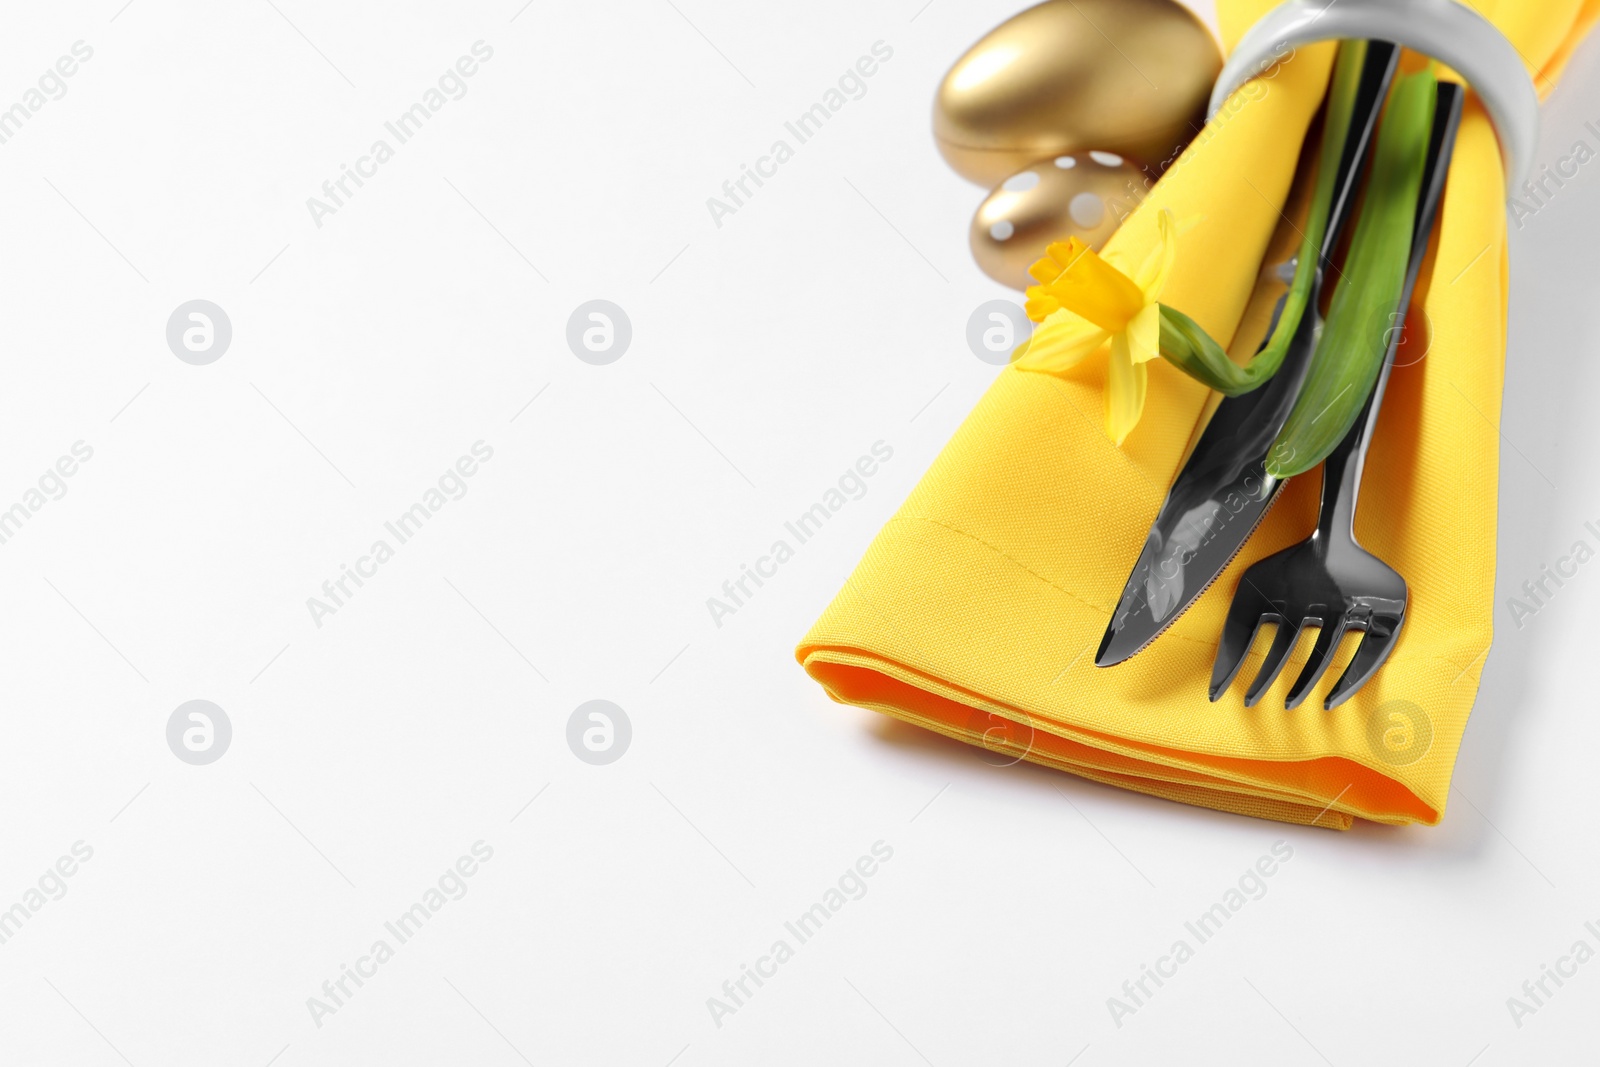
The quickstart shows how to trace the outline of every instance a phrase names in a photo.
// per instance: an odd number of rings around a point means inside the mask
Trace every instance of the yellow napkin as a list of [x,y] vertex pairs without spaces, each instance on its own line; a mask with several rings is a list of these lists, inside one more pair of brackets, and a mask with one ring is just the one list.
[[[1282,821],[1348,829],[1355,816],[1387,823],[1438,822],[1492,632],[1498,454],[1507,290],[1506,189],[1495,134],[1480,105],[1469,96],[1430,260],[1418,285],[1411,340],[1427,356],[1393,371],[1355,524],[1362,544],[1401,572],[1411,587],[1406,623],[1390,661],[1355,697],[1330,713],[1320,705],[1360,635],[1349,636],[1335,665],[1300,709],[1285,712],[1282,699],[1310,650],[1308,634],[1262,702],[1247,710],[1237,684],[1215,705],[1205,696],[1219,633],[1243,569],[1304,537],[1314,528],[1320,477],[1294,479],[1238,558],[1178,622],[1145,651],[1115,668],[1095,668],[1094,652],[1148,528],[1208,408],[1208,391],[1161,361],[1152,362],[1145,416],[1119,450],[1103,432],[1105,360],[1088,360],[1065,376],[1003,370],[800,645],[796,657],[833,699],[874,709],[956,738],[1118,786],[1183,802]],[[1302,142],[1326,92],[1334,45],[1300,48],[1269,80],[1245,87],[1207,127],[1111,240],[1138,263],[1155,238],[1157,212],[1168,207],[1186,228],[1163,300],[1186,312],[1238,354],[1255,350],[1281,286],[1260,271],[1295,243],[1287,212]],[[1507,33],[1546,92],[1600,11],[1600,0],[1476,0],[1474,6]],[[1219,19],[1229,48],[1274,0],[1218,0]],[[1266,647],[1260,638],[1239,676],[1252,677]]]

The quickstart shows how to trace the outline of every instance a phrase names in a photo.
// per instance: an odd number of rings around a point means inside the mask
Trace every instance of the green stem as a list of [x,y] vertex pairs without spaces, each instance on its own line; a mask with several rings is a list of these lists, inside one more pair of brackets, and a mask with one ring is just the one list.
[[1346,41],[1339,50],[1328,98],[1316,183],[1299,250],[1295,272],[1271,338],[1248,365],[1241,368],[1198,324],[1178,310],[1162,305],[1161,354],[1181,370],[1210,387],[1231,396],[1254,390],[1274,375],[1280,367],[1311,298],[1336,190],[1339,166],[1350,130],[1367,50],[1366,41]]
[[1340,48],[1329,101],[1327,120],[1324,127],[1317,184],[1297,260],[1295,274],[1281,315],[1268,345],[1252,360],[1250,367],[1263,382],[1279,370],[1309,302],[1319,268],[1337,183],[1339,166],[1349,134],[1367,50],[1366,41],[1348,41]]

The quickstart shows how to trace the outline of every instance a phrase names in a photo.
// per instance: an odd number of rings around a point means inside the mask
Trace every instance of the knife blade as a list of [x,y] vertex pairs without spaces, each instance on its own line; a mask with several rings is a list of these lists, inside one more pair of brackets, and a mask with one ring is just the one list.
[[[1302,316],[1280,369],[1264,386],[1236,397],[1223,397],[1159,509],[1096,653],[1096,666],[1107,667],[1125,661],[1149,645],[1210,586],[1242,548],[1276,498],[1283,485],[1265,472],[1268,453],[1302,386],[1320,330],[1320,316],[1309,306]],[[1397,65],[1400,48],[1387,42],[1370,41],[1363,65],[1352,119],[1340,159],[1319,265],[1324,272],[1350,214],[1375,128]],[[1275,330],[1286,300],[1279,299],[1267,337]]]

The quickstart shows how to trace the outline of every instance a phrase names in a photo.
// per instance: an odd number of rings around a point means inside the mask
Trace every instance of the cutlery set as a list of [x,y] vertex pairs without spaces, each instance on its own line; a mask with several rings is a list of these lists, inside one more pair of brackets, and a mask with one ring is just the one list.
[[[1324,208],[1327,220],[1309,296],[1277,371],[1258,389],[1221,399],[1155,517],[1095,656],[1100,668],[1121,663],[1149,646],[1221,575],[1259,525],[1286,483],[1270,474],[1276,446],[1315,361],[1341,358],[1324,343],[1323,290],[1353,283],[1333,261],[1357,204],[1401,51],[1388,42],[1368,41],[1346,132],[1333,124],[1332,105],[1322,150],[1328,166],[1336,165]],[[1387,316],[1372,327],[1382,332],[1383,359],[1360,415],[1322,464],[1321,509],[1316,529],[1307,540],[1255,563],[1242,576],[1225,623],[1209,688],[1210,700],[1217,701],[1236,678],[1256,637],[1268,622],[1276,627],[1272,643],[1245,695],[1245,706],[1253,706],[1276,681],[1305,629],[1319,631],[1310,657],[1285,698],[1286,709],[1299,706],[1332,665],[1343,637],[1351,631],[1365,632],[1349,664],[1323,703],[1328,711],[1346,701],[1379,670],[1392,651],[1405,617],[1408,593],[1403,577],[1356,542],[1353,526],[1360,484],[1401,333]],[[1433,231],[1460,120],[1464,92],[1458,84],[1438,84],[1399,311],[1408,307]],[[1275,310],[1266,348],[1291,297],[1286,292]],[[1343,144],[1328,141],[1343,132]]]

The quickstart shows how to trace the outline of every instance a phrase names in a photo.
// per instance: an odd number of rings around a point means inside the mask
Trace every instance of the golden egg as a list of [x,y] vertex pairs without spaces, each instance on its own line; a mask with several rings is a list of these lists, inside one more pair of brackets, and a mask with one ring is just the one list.
[[1175,0],[1048,0],[1017,15],[991,31],[960,58],[943,79],[935,100],[934,133],[941,154],[958,173],[988,188],[1036,160],[1096,149],[1128,157],[1157,170],[1202,126],[1206,101],[1223,63],[1216,41],[1196,16]]
[[1049,243],[1076,236],[1098,252],[1143,197],[1153,180],[1128,160],[1116,154],[1095,150],[1042,160],[1010,176],[989,195],[972,219],[969,238],[974,258],[985,274],[1002,284],[1021,290],[1033,283],[1026,271],[1043,254]]

